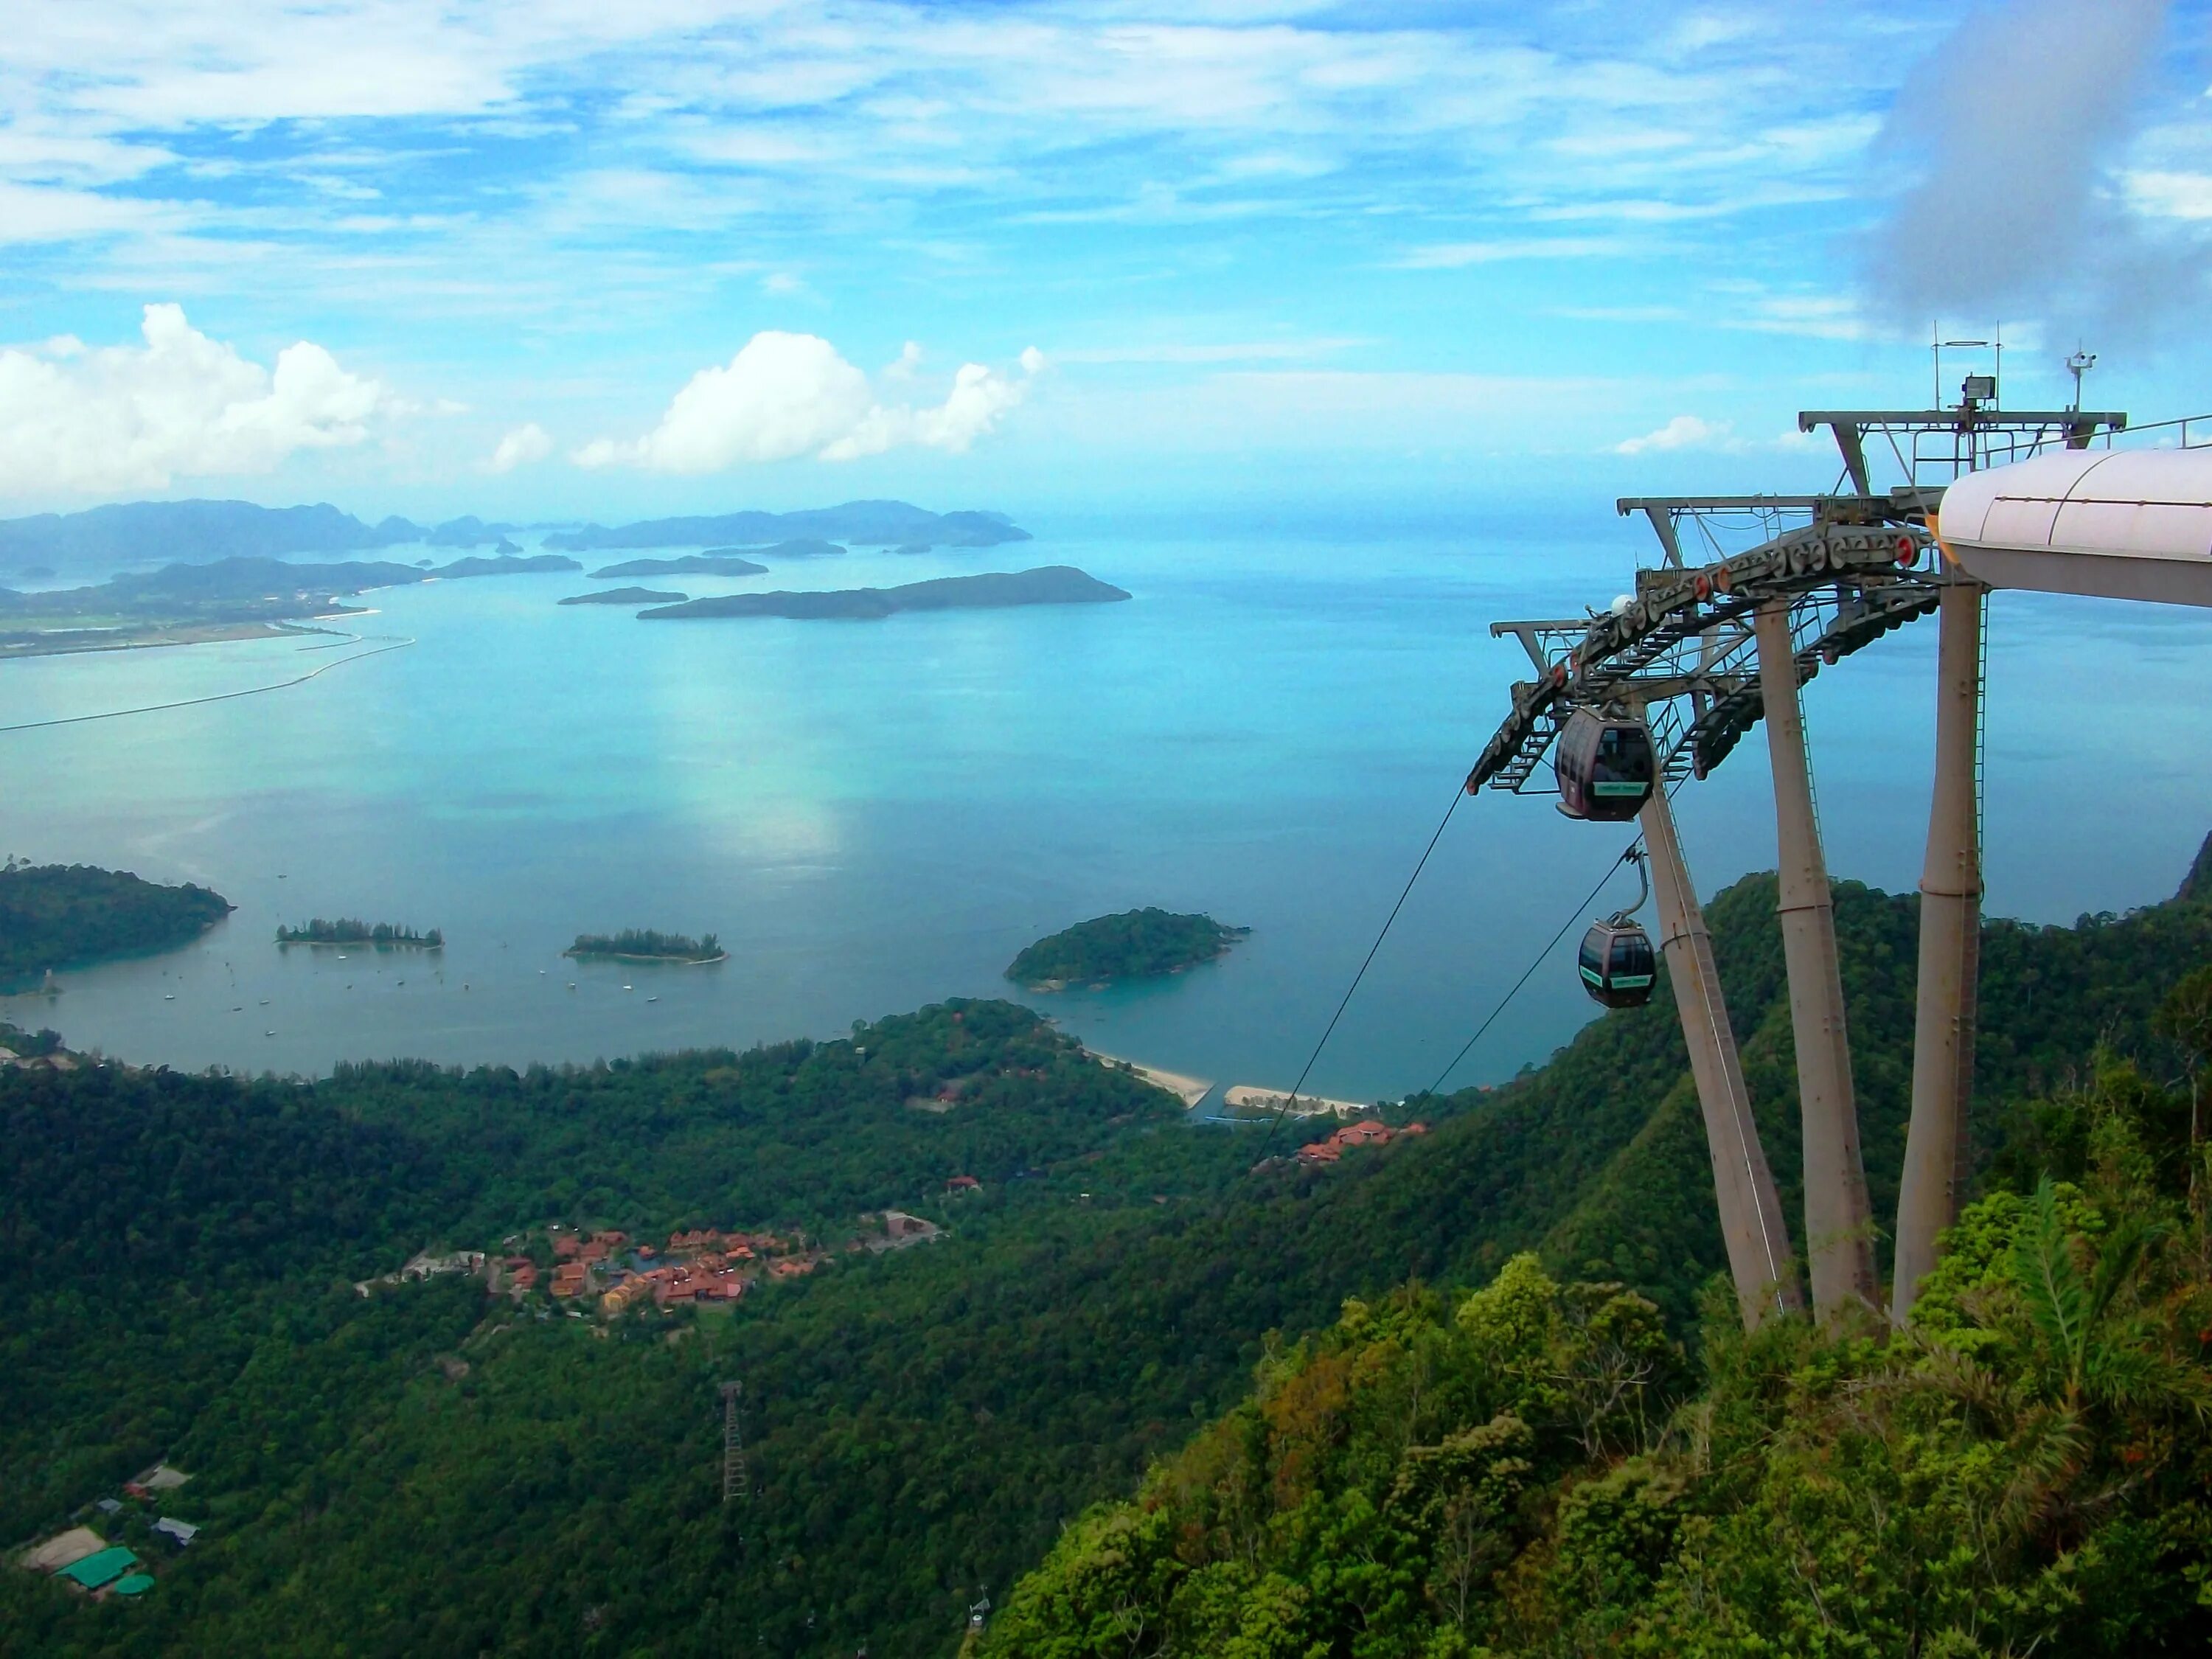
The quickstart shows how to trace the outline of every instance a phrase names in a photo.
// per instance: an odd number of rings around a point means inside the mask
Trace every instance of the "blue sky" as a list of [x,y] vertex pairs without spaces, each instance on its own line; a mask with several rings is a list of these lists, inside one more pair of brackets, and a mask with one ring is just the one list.
[[166,494],[333,500],[364,514],[623,514],[895,494],[942,505],[1114,507],[1258,499],[1349,502],[1822,485],[1833,468],[1788,435],[1796,408],[1924,400],[1929,316],[1956,334],[2006,331],[2008,402],[2063,402],[2059,360],[2081,338],[2102,353],[2092,398],[2150,418],[2212,409],[2202,264],[2212,204],[2204,0],[1486,4],[791,4],[674,0],[239,4],[236,0],[28,0],[11,10],[0,89],[0,513]]

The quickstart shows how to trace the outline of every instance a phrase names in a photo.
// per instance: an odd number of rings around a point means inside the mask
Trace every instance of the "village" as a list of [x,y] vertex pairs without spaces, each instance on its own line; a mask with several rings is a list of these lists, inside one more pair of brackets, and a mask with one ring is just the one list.
[[168,1498],[189,1482],[191,1475],[162,1462],[122,1485],[120,1496],[104,1496],[78,1512],[81,1522],[34,1545],[17,1559],[24,1570],[45,1573],[97,1601],[114,1597],[134,1599],[154,1589],[157,1582],[148,1560],[126,1543],[111,1541],[111,1535],[131,1535],[146,1547],[159,1546],[174,1553],[189,1548],[202,1528],[199,1525],[165,1514]]
[[[665,1310],[734,1304],[760,1285],[804,1278],[836,1257],[833,1252],[800,1233],[709,1228],[674,1231],[661,1245],[633,1237],[624,1231],[551,1223],[502,1239],[501,1255],[477,1250],[419,1254],[391,1273],[355,1284],[356,1292],[366,1298],[381,1286],[400,1286],[454,1273],[482,1278],[489,1294],[540,1304],[541,1312],[563,1307],[572,1316],[615,1319],[645,1305]],[[879,1254],[936,1241],[945,1234],[940,1224],[904,1211],[888,1210],[863,1216],[842,1249],[848,1255]],[[973,1176],[956,1176],[945,1183],[948,1199],[979,1190]]]

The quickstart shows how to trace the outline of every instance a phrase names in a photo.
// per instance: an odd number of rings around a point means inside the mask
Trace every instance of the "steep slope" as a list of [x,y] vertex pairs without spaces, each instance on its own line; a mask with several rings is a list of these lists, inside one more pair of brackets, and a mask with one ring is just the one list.
[[[427,1066],[366,1067],[311,1088],[193,1079],[216,1099],[252,1094],[417,1148],[439,1215],[392,1212],[392,1249],[560,1214],[633,1227],[759,1221],[897,1201],[961,1169],[985,1176],[984,1193],[934,1210],[955,1231],[935,1247],[864,1261],[740,1304],[729,1318],[651,1316],[613,1326],[513,1316],[450,1284],[370,1300],[322,1294],[337,1258],[291,1281],[232,1357],[235,1385],[189,1396],[160,1445],[207,1476],[195,1493],[222,1522],[125,1620],[44,1595],[48,1586],[0,1573],[4,1612],[92,1652],[381,1651],[950,1653],[981,1589],[1000,1597],[1075,1515],[1120,1492],[1241,1395],[1262,1356],[1401,1281],[1483,1284],[1517,1251],[1540,1249],[1564,1278],[1593,1258],[1656,1298],[1679,1327],[1719,1259],[1705,1164],[1674,1024],[1663,1006],[1597,1020],[1541,1070],[1501,1089],[1413,1104],[1435,1131],[1317,1170],[1247,1171],[1260,1147],[1251,1136],[1184,1131],[1170,1101],[1088,1062],[1062,1064],[1031,1015],[999,1005],[960,1005],[874,1027],[844,1042],[574,1071],[457,1074]],[[1991,928],[1983,1099],[1998,1102],[2062,1073],[2102,1036],[2162,1062],[2150,1016],[2178,968],[2212,953],[2212,910],[2179,902],[2069,929]],[[1838,912],[1869,1123],[1868,1158],[1878,1194],[1893,1193],[1904,1083],[1891,1054],[1910,1029],[1912,902],[1844,887]],[[1795,1180],[1788,1044],[1771,881],[1753,878],[1715,900],[1710,912],[1778,1173]],[[720,1504],[719,1382],[746,1382],[751,1502]],[[76,1279],[53,1291],[100,1328],[124,1319],[131,1285]],[[1014,1116],[912,1109],[988,1072]],[[98,1414],[82,1393],[18,1444],[71,1447]],[[92,1262],[104,1234],[57,1224],[40,1259]],[[117,1203],[160,1193],[159,1164],[114,1175]],[[94,1357],[119,1376],[137,1376],[119,1340]],[[91,1149],[64,1136],[53,1154],[66,1165]]]

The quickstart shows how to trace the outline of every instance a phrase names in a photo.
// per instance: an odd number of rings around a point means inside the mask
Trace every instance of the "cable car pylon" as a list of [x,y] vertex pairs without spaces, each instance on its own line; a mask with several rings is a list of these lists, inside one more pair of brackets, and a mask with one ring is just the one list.
[[1777,598],[1759,605],[1753,623],[1777,817],[1778,862],[1778,913],[1783,937],[1801,1109],[1807,1258],[1815,1316],[1826,1322],[1850,1306],[1880,1309],[1870,1205],[1862,1157],[1830,884],[1813,796],[1789,599]]
[[1723,1242],[1742,1319],[1754,1329],[1768,1314],[1802,1308],[1794,1258],[1778,1191],[1759,1136],[1705,920],[1683,856],[1667,791],[1655,787],[1639,814],[1657,903],[1662,951],[1678,1008],[1704,1123]]
[[1975,1055],[1982,881],[1976,763],[1982,701],[1981,648],[1986,589],[1964,581],[1946,589],[1940,600],[1935,776],[1922,880],[1911,1113],[1898,1207],[1891,1317],[1899,1326],[1908,1322],[1920,1280],[1936,1265],[1937,1237],[1956,1219],[1969,1170],[1968,1118]]

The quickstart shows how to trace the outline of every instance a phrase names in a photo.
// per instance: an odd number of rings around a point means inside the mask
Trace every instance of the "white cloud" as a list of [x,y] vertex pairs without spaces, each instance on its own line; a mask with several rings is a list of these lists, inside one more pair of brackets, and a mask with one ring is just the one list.
[[[571,460],[586,469],[623,465],[666,473],[698,474],[811,454],[825,460],[847,460],[913,445],[963,453],[1019,402],[1044,358],[1031,347],[1023,356],[1024,378],[1016,380],[980,363],[962,366],[943,404],[919,407],[881,402],[867,376],[820,337],[769,331],[756,334],[727,365],[702,369],[676,394],[654,429],[633,441],[599,439],[575,451]],[[909,370],[920,355],[910,349],[897,365]]]
[[177,304],[150,304],[143,311],[143,345],[92,349],[67,336],[40,345],[0,349],[0,495],[64,491],[92,494],[167,488],[174,477],[266,472],[297,451],[361,444],[378,418],[404,412],[402,405],[380,382],[348,373],[325,348],[303,340],[281,350],[271,371],[193,329]]
[[2149,216],[2196,221],[2212,219],[2212,174],[2198,172],[2137,170],[2123,174],[2122,182],[2130,207]]
[[1713,422],[1687,414],[1676,416],[1654,432],[1623,441],[1613,447],[1615,453],[1633,456],[1649,453],[1714,447],[1729,441],[1730,424],[1725,422]]
[[1512,238],[1429,245],[1410,250],[1395,263],[1398,268],[1412,270],[1453,269],[1510,261],[1585,258],[1621,252],[1623,245],[1614,240],[1601,238]]
[[490,456],[482,464],[481,470],[495,474],[505,474],[519,466],[537,464],[551,453],[554,447],[553,437],[541,426],[533,421],[508,431],[501,439]]

